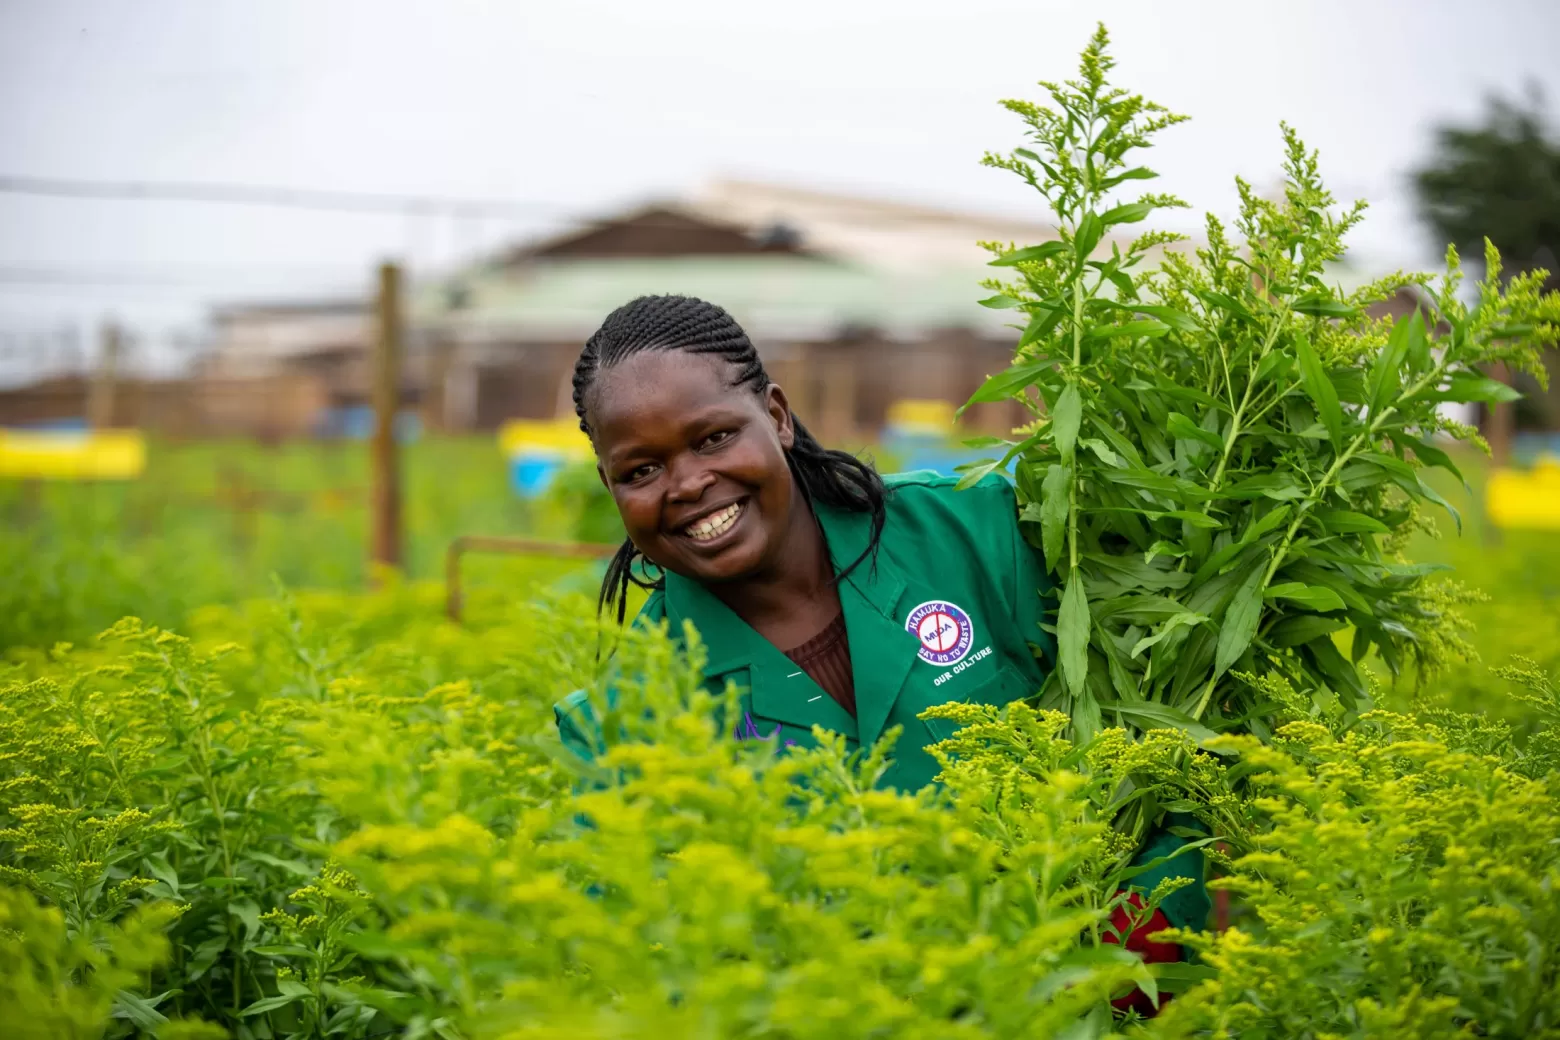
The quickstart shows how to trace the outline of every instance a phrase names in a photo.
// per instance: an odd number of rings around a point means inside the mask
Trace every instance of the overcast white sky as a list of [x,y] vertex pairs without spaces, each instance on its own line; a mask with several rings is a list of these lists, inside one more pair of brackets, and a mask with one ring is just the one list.
[[[1403,174],[1426,154],[1435,122],[1476,117],[1489,90],[1517,94],[1529,80],[1560,96],[1558,0],[1353,0],[1349,2],[1069,2],[812,0],[752,4],[727,0],[513,0],[509,2],[269,0],[0,0],[0,174],[124,180],[232,181],[290,187],[509,198],[590,214],[650,195],[689,191],[715,175],[739,175],[1018,214],[1032,205],[1017,181],[976,165],[982,150],[1019,144],[1015,121],[995,105],[1002,96],[1039,97],[1034,80],[1067,76],[1096,19],[1112,28],[1120,83],[1195,117],[1167,134],[1150,161],[1195,207],[1229,213],[1234,173],[1266,185],[1278,174],[1278,120],[1289,119],[1316,148],[1337,194],[1371,198],[1374,215],[1356,241],[1361,253],[1389,265],[1432,261],[1435,253],[1415,223]],[[0,195],[0,338],[49,323],[94,323],[112,312],[149,327],[198,318],[201,300],[355,289],[379,257],[400,256],[424,271],[541,226],[520,221],[454,222],[164,202],[107,202]],[[119,284],[37,284],[36,273]]]

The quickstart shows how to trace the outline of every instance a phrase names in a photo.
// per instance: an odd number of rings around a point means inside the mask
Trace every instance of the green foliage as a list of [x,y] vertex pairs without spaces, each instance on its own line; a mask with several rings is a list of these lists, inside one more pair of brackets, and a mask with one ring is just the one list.
[[1369,712],[1359,727],[1340,735],[1312,722],[1282,727],[1270,748],[1248,735],[1220,737],[1209,746],[1236,755],[1259,795],[1248,803],[1248,852],[1235,858],[1223,882],[1255,916],[1251,931],[1237,927],[1220,935],[1179,933],[1175,937],[1199,950],[1214,976],[1173,1006],[1162,1022],[1168,1034],[1284,1038],[1303,1035],[1451,1037],[1473,1035],[1511,1037],[1560,1036],[1560,789],[1555,772],[1531,780],[1500,756],[1449,747],[1444,729],[1404,716]]
[[193,1018],[171,1022],[131,990],[142,985],[148,973],[166,962],[170,947],[163,930],[177,917],[178,909],[166,904],[140,908],[116,925],[95,923],[87,929],[68,930],[60,910],[38,905],[30,896],[17,890],[0,888],[0,1009],[4,1014],[6,1036],[20,1040],[87,1040],[104,1036],[111,1021],[124,1021],[168,1040],[218,1040],[226,1034]]
[[[58,650],[0,686],[0,880],[54,906],[69,937],[95,935],[151,905],[165,903],[179,910],[165,928],[170,955],[140,1000],[146,1016],[199,1014],[239,1035],[372,1035],[386,1029],[346,985],[363,972],[343,938],[377,912],[346,875],[327,863],[331,843],[354,828],[351,803],[332,803],[309,772],[316,751],[302,736],[316,730],[322,743],[340,745],[353,731],[317,728],[340,701],[403,718],[406,731],[440,734],[459,718],[491,770],[506,770],[507,798],[540,801],[565,781],[548,771],[529,787],[508,753],[550,726],[550,691],[588,680],[595,662],[582,648],[566,653],[563,641],[587,645],[591,624],[555,625],[539,604],[515,604],[499,624],[472,631],[444,621],[437,587],[390,586],[371,598],[316,594],[203,614],[207,630],[196,642],[128,619],[107,633],[98,650]],[[396,750],[395,757],[452,753],[448,739]]]
[[[1019,175],[1044,198],[1058,225],[1059,240],[1019,251],[992,243],[993,265],[1016,274],[987,284],[1026,316],[1013,368],[990,379],[971,400],[1016,398],[1038,416],[1001,458],[973,468],[968,478],[1013,464],[1030,538],[1044,549],[1062,590],[1056,622],[1061,664],[1042,700],[1065,711],[1082,740],[1109,724],[1201,726],[1269,734],[1274,716],[1235,672],[1278,673],[1320,705],[1335,699],[1355,713],[1369,708],[1370,693],[1334,638],[1348,635],[1354,663],[1373,652],[1394,675],[1408,668],[1429,676],[1460,648],[1452,592],[1398,552],[1430,506],[1454,510],[1424,477],[1425,467],[1457,468],[1434,440],[1471,434],[1438,414],[1441,402],[1497,400],[1510,393],[1477,368],[1494,361],[1537,372],[1538,347],[1560,337],[1560,296],[1541,294],[1541,271],[1504,279],[1492,248],[1475,302],[1463,303],[1456,254],[1433,292],[1428,276],[1395,275],[1345,296],[1326,277],[1364,204],[1339,211],[1321,183],[1315,156],[1285,127],[1286,186],[1282,200],[1266,200],[1241,181],[1237,241],[1210,215],[1205,246],[1190,254],[1171,248],[1174,236],[1152,231],[1117,240],[1108,235],[1180,200],[1150,193],[1128,203],[1111,198],[1125,183],[1155,176],[1129,155],[1181,118],[1105,82],[1111,66],[1102,29],[1085,52],[1079,79],[1046,86],[1054,107],[1006,102],[1026,123],[1033,146],[985,161]],[[1371,307],[1403,289],[1425,292],[1431,309],[1394,323],[1368,316]]]
[[850,760],[836,737],[815,752],[780,754],[774,744],[723,739],[733,700],[705,693],[695,635],[693,657],[685,658],[659,635],[628,635],[617,651],[623,677],[613,741],[592,780],[563,796],[513,812],[514,770],[490,770],[488,756],[406,757],[409,741],[396,718],[357,710],[325,722],[327,732],[350,726],[360,740],[319,758],[323,786],[366,821],[335,853],[388,908],[389,926],[359,944],[422,982],[439,1000],[401,996],[385,1005],[405,1021],[457,1020],[471,1036],[500,1035],[525,1023],[545,1036],[681,1035],[822,1037],[1043,1035],[1091,1021],[1077,1036],[1102,1032],[1102,998],[1129,979],[1148,980],[1134,957],[1081,941],[1102,919],[1095,888],[1082,882],[1115,840],[1088,815],[1074,779],[1036,782],[997,798],[983,785],[904,795],[872,789],[888,747]]
[[[242,443],[179,444],[153,441],[145,476],[129,483],[65,482],[27,485],[0,480],[0,652],[16,646],[49,646],[58,641],[84,642],[125,615],[134,615],[161,626],[183,628],[194,609],[266,595],[274,577],[298,588],[360,588],[368,581],[367,447],[359,443],[318,442],[271,447]],[[510,491],[504,460],[491,438],[416,441],[405,449],[406,574],[411,578],[440,576],[448,543],[459,534],[525,535],[550,539],[614,542],[622,538],[621,525],[592,465],[567,470],[543,498],[521,501]],[[525,589],[515,566],[503,557],[473,556],[464,566],[471,591]]]
[[[1,592],[23,611],[0,683],[0,1023],[17,1036],[303,1037],[1023,1037],[1560,1036],[1560,712],[1546,574],[1516,540],[1482,552],[1474,577],[1498,595],[1478,604],[1397,556],[1404,543],[1429,552],[1423,504],[1440,498],[1423,466],[1457,468],[1433,443],[1436,399],[1497,394],[1470,366],[1531,356],[1509,323],[1533,317],[1535,338],[1552,337],[1554,304],[1526,280],[1491,281],[1468,308],[1443,286],[1436,325],[1375,323],[1358,312],[1401,279],[1340,299],[1323,273],[1354,213],[1332,214],[1309,155],[1290,139],[1291,187],[1282,204],[1245,196],[1241,249],[1212,233],[1208,250],[1138,273],[1167,235],[1110,243],[1109,233],[1175,200],[1153,195],[1109,206],[1111,188],[1152,175],[1125,157],[1176,117],[1107,87],[1103,33],[1086,53],[1080,80],[1052,88],[1061,116],[1018,103],[1038,149],[990,160],[1023,176],[1057,206],[1062,240],[998,256],[1015,277],[993,301],[1028,318],[1017,364],[976,396],[1024,396],[1038,418],[1012,445],[1028,528],[1063,580],[1056,622],[1065,665],[1040,705],[945,705],[926,714],[958,725],[936,748],[943,786],[908,795],[875,789],[891,743],[852,754],[826,733],[809,752],[726,738],[738,700],[704,690],[698,637],[602,628],[576,569],[516,560],[458,627],[444,619],[439,585],[387,579],[371,595],[312,590],[239,603],[257,575],[198,577],[240,561],[292,561],[315,585],[336,583],[329,556],[350,545],[343,583],[361,580],[360,518],[347,513],[318,545],[278,521],[271,555],[235,554],[210,517],[167,518],[168,542],[115,531],[116,517],[0,538],[31,583]],[[1133,867],[1133,826],[1169,815],[1173,833],[1219,863],[1235,905],[1231,931],[1177,935],[1202,961],[1149,967],[1118,947],[1114,912],[1138,925],[1185,882],[1158,882],[1130,912],[1128,892],[1161,863]],[[1534,650],[1497,678],[1458,665],[1439,693],[1433,669],[1466,650],[1458,616],[1498,606],[1516,621],[1485,647]],[[580,470],[520,525],[611,541],[596,485]],[[575,688],[591,690],[610,746],[589,766],[558,745],[550,704]],[[461,493],[414,508],[414,573],[437,557],[435,533],[494,513]],[[146,592],[190,637],[127,618],[84,647],[40,648]],[[1351,628],[1387,670],[1426,681],[1417,695],[1355,672],[1334,643]],[[1155,1022],[1112,1016],[1107,1000],[1135,986],[1176,997]],[[135,489],[59,488],[45,505],[63,519],[101,493],[137,501]],[[454,465],[435,444],[424,462]]]

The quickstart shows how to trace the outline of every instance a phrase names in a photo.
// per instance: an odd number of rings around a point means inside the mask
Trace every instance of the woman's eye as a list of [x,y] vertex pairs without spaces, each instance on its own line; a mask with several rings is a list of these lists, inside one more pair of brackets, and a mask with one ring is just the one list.
[[731,431],[717,431],[705,438],[704,447],[711,447],[716,446],[730,439],[732,435]]
[[625,482],[635,482],[645,479],[653,473],[655,468],[652,464],[645,464],[628,471],[621,479]]

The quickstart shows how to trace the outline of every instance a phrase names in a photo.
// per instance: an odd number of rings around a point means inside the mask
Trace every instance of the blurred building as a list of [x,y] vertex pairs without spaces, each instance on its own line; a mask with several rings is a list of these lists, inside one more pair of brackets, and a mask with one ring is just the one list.
[[[409,305],[408,359],[403,397],[435,430],[492,430],[509,418],[544,419],[572,413],[572,367],[583,342],[613,308],[640,294],[675,293],[698,296],[726,306],[751,334],[774,378],[788,390],[796,410],[824,436],[839,441],[875,435],[893,401],[909,398],[963,402],[985,377],[1010,363],[1011,315],[977,307],[986,257],[976,240],[1035,242],[1055,236],[1047,227],[864,198],[741,182],[720,182],[693,199],[651,204],[588,222],[546,239],[517,245],[491,259],[414,288]],[[214,346],[193,378],[197,389],[240,379],[276,386],[286,377],[310,384],[295,406],[254,406],[232,420],[301,435],[334,427],[333,415],[367,404],[371,313],[366,300],[306,301],[220,306],[213,313]],[[1020,406],[1000,403],[971,410],[976,425],[1001,432],[1026,418]]]
[[[977,243],[1032,244],[1055,237],[1049,225],[750,181],[721,181],[689,199],[649,204],[584,222],[554,236],[515,245],[478,264],[415,284],[409,292],[402,402],[435,431],[488,431],[511,419],[549,419],[572,415],[572,368],[582,344],[612,309],[638,295],[669,292],[701,297],[726,307],[746,329],[799,415],[826,441],[842,443],[876,438],[894,401],[964,402],[986,377],[1010,363],[1014,313],[977,306],[989,256]],[[232,303],[211,311],[210,348],[183,380],[120,382],[117,392],[104,394],[101,380],[74,378],[0,393],[0,422],[37,422],[86,414],[94,389],[111,422],[191,435],[246,435],[272,438],[361,432],[370,400],[371,300],[350,298]],[[1030,417],[1016,401],[973,406],[967,424],[1002,434]],[[1405,314],[1423,302],[1408,291],[1383,306],[1383,313]],[[1364,283],[1364,268],[1338,270],[1346,288]]]

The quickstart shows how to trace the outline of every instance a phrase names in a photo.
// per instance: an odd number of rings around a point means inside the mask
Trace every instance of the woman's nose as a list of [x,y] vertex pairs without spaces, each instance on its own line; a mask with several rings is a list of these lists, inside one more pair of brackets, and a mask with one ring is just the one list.
[[696,459],[680,462],[674,462],[671,467],[670,498],[675,501],[685,502],[698,500],[707,488],[715,482],[717,476]]

